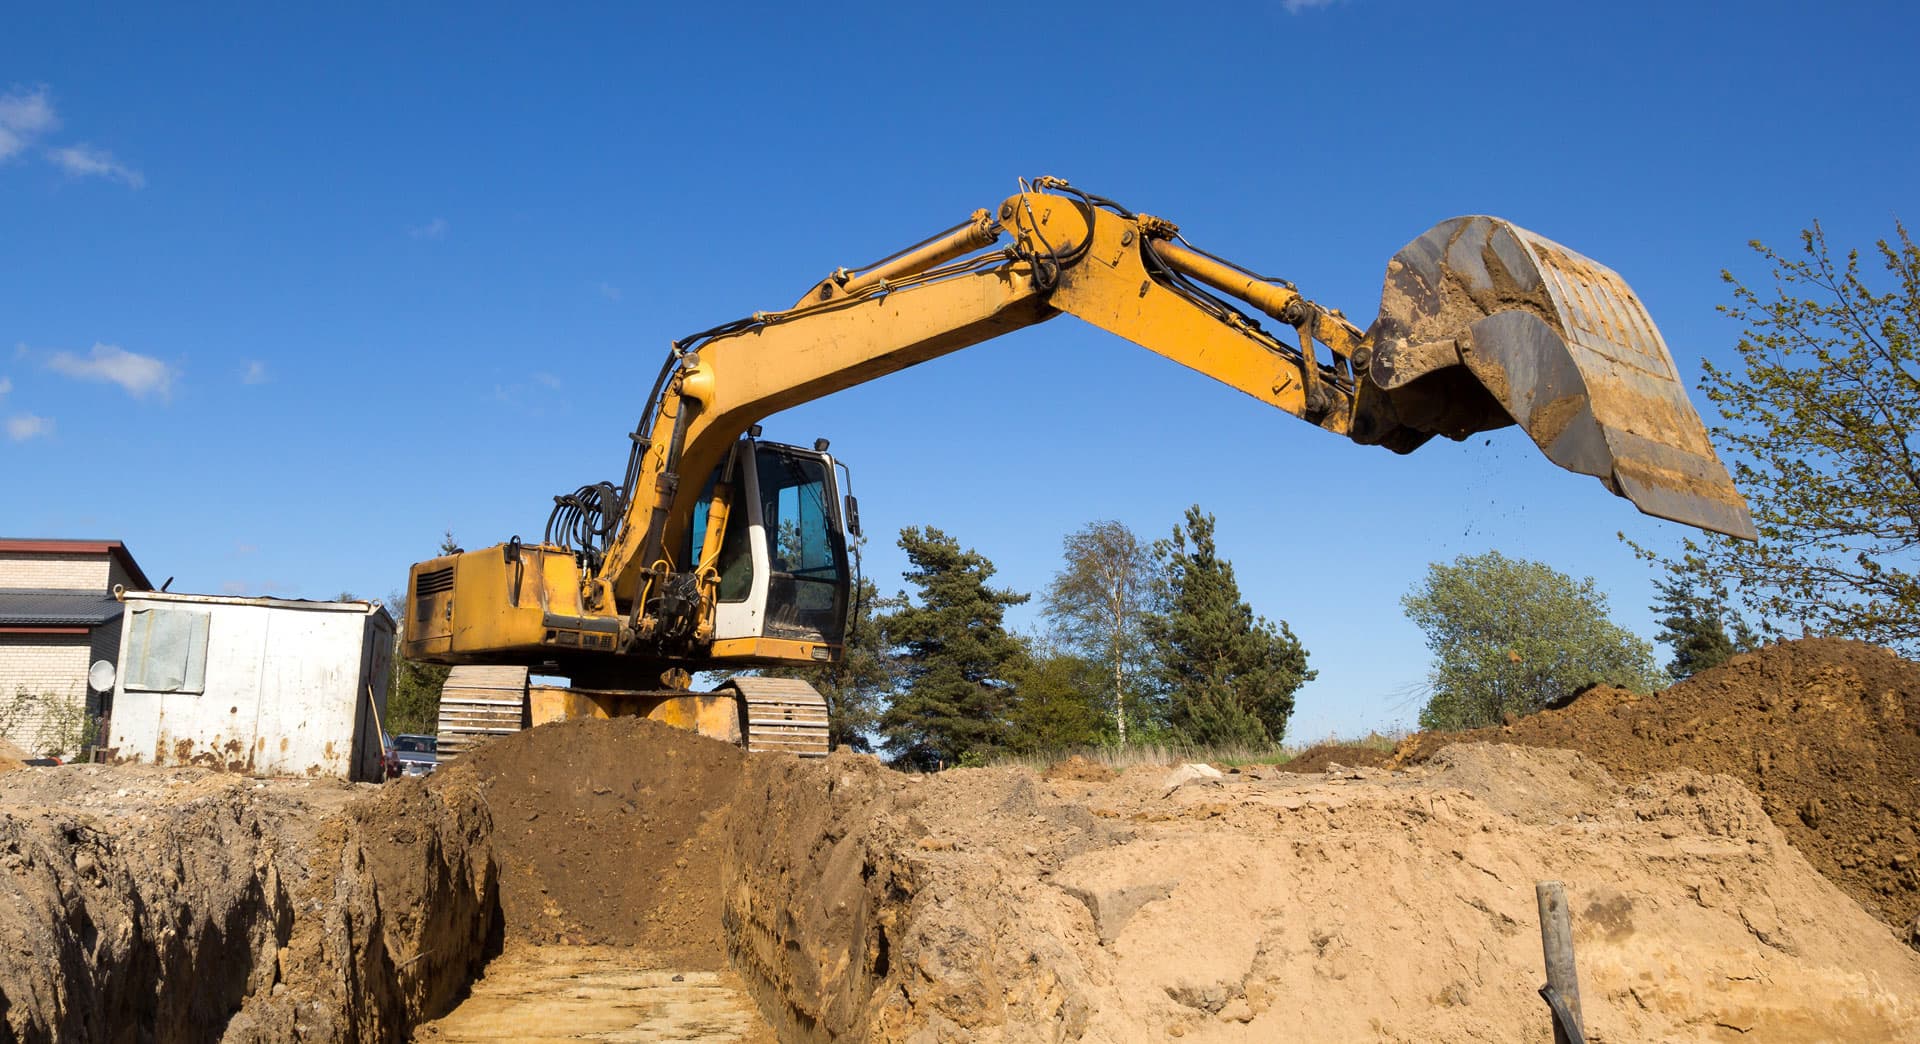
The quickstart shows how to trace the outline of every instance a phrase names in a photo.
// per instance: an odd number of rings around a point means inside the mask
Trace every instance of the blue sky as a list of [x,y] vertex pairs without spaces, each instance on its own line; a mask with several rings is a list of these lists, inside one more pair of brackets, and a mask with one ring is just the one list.
[[[185,17],[166,7],[56,5],[9,17],[0,56],[0,534],[118,538],[175,590],[386,595],[448,527],[470,548],[540,532],[554,493],[612,476],[668,339],[792,300],[825,272],[885,255],[1015,191],[1015,176],[1050,173],[1179,223],[1195,243],[1296,282],[1366,325],[1390,254],[1440,219],[1473,211],[1505,216],[1615,267],[1646,301],[1691,383],[1701,358],[1728,361],[1738,330],[1717,314],[1725,266],[1758,279],[1748,239],[1786,245],[1816,217],[1837,244],[1866,246],[1906,213],[1916,180],[1915,15],[1909,5],[1426,3],[1341,0],[1192,6],[1101,4],[734,8],[375,6],[307,14],[245,4]],[[904,561],[885,536],[909,524],[935,524],[994,559],[1007,586],[1038,591],[1057,566],[1060,536],[1099,517],[1160,536],[1196,501],[1218,516],[1218,539],[1258,612],[1291,622],[1321,673],[1299,700],[1294,739],[1410,721],[1428,655],[1397,601],[1433,561],[1495,548],[1599,579],[1620,622],[1651,637],[1651,574],[1615,536],[1667,547],[1683,533],[1545,461],[1516,430],[1396,456],[1347,443],[1066,318],[768,419],[767,437],[803,444],[824,435],[852,469],[870,535],[867,571],[891,590]]]

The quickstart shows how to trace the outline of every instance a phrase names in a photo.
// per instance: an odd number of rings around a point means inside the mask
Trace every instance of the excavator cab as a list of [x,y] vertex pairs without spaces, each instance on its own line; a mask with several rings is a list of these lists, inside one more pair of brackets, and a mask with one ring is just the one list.
[[[765,639],[822,647],[841,645],[844,633],[850,576],[845,523],[835,462],[823,447],[813,450],[746,437],[710,478],[693,515],[686,560],[706,563],[718,573],[713,639],[718,643]],[[706,546],[717,495],[727,502],[718,550]]]

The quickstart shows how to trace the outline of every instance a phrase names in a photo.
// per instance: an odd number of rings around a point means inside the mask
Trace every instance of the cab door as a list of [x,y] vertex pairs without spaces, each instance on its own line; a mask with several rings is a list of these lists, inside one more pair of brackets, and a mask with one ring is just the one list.
[[762,526],[758,518],[753,440],[743,439],[725,464],[710,478],[693,516],[689,539],[699,541],[705,537],[711,504],[723,470],[732,496],[720,549],[704,565],[711,565],[719,574],[714,636],[716,640],[760,637],[765,616],[768,565]]

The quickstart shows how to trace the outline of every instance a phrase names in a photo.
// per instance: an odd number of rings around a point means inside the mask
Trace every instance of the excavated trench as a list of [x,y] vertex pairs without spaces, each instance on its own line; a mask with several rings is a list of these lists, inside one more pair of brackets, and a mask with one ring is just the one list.
[[[262,782],[187,770],[90,767],[0,774],[0,1010],[8,1039],[134,1041],[776,1040],[985,1041],[1545,1039],[1533,882],[1561,878],[1572,895],[1588,1030],[1597,1039],[1747,1040],[1920,1039],[1920,956],[1812,867],[1769,816],[1775,793],[1695,770],[1616,776],[1577,752],[1480,743],[1447,748],[1402,771],[1328,763],[1313,774],[1257,769],[1172,782],[1165,767],[958,770],[920,778],[847,754],[816,762],[750,754],[648,721],[554,724],[494,742],[428,779],[372,788],[303,781]],[[1883,707],[1910,682],[1820,649],[1821,701]],[[1649,728],[1610,708],[1622,736]]]
[[[776,984],[797,978],[772,949],[742,975],[732,968],[727,926],[750,923],[759,940],[821,927],[774,918],[763,895],[732,903],[767,872],[737,834],[786,811],[739,797],[823,784],[829,766],[756,762],[734,748],[643,720],[562,723],[501,740],[428,778],[375,787],[308,781],[260,781],[194,770],[86,766],[0,775],[0,1039],[26,1041],[264,1041],[533,1039],[510,1028],[526,1024],[558,1037],[647,1026],[650,1039],[775,1039],[754,1001],[788,1023]],[[804,844],[777,863],[797,890],[812,866]],[[860,993],[857,975],[831,977],[849,1001]],[[556,985],[546,1001],[529,981]],[[829,1034],[839,1025],[805,1015]]]

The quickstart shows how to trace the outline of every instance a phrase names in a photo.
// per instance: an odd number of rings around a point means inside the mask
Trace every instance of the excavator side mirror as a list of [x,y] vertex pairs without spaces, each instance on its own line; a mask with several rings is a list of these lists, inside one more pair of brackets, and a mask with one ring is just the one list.
[[845,498],[845,523],[847,532],[857,538],[861,535],[857,499],[849,493]]

